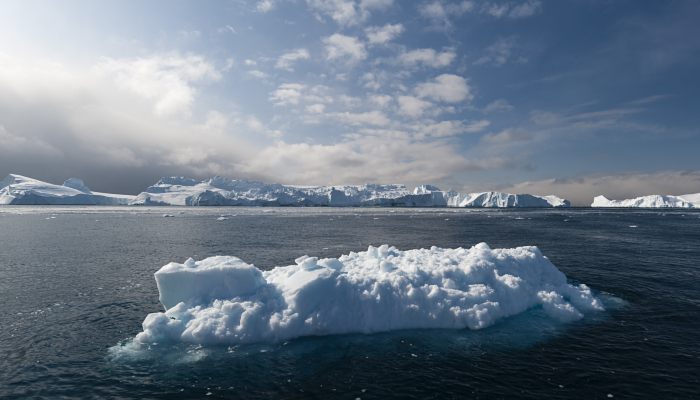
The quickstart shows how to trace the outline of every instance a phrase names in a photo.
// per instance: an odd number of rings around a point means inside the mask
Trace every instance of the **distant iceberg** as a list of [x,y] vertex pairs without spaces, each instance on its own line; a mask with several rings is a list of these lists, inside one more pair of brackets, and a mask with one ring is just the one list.
[[631,208],[700,208],[700,193],[692,194],[678,196],[666,195],[648,195],[630,199],[618,200],[611,200],[602,195],[595,197],[591,207]]
[[443,191],[432,185],[420,185],[412,192],[403,184],[380,184],[317,186],[299,186],[215,177],[201,181],[183,177],[165,177],[136,196],[95,192],[91,191],[81,179],[71,178],[65,181],[63,185],[57,185],[11,173],[0,182],[0,204],[25,205],[135,205],[158,206],[370,206],[419,207],[493,207],[497,208],[528,207],[544,208],[553,207],[570,207],[569,201],[555,196],[542,196],[496,192],[461,193],[453,191]]
[[127,205],[133,200],[134,196],[97,192],[91,191],[80,178],[71,178],[65,181],[63,185],[56,185],[19,175],[10,174],[0,182],[0,205]]
[[181,177],[170,177],[162,179],[137,196],[130,204],[139,205],[163,205],[196,206],[214,205],[223,206],[393,206],[420,207],[570,207],[569,201],[555,196],[538,196],[526,194],[511,194],[498,192],[462,193],[451,191],[443,191],[432,185],[420,185],[411,193],[404,184],[375,184],[324,186],[296,186],[264,183],[255,181],[239,180],[216,177],[198,182],[192,179]]
[[143,322],[143,329],[130,344],[138,347],[158,343],[187,343],[204,345],[276,342],[298,337],[352,333],[366,333],[419,328],[480,329],[490,326],[502,319],[540,306],[550,318],[564,322],[581,319],[585,314],[604,310],[603,304],[585,284],[574,285],[535,247],[521,247],[510,249],[492,249],[482,243],[470,248],[445,249],[436,247],[404,251],[385,245],[333,258],[299,257],[294,264],[264,271],[235,257],[216,256],[199,261],[188,259],[184,264],[169,263],[155,273],[160,299],[166,311],[149,314]]

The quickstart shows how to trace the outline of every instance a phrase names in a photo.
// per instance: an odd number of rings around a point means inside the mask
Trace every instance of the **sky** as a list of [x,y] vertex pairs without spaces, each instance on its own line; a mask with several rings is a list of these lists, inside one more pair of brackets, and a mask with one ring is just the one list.
[[83,178],[93,190],[136,194],[162,176],[181,175],[204,179],[213,175],[291,184],[318,185],[373,183],[435,184],[443,189],[560,195],[579,205],[589,205],[594,195],[622,198],[655,193],[679,194],[700,192],[700,75],[700,1],[589,0],[457,1],[340,0],[182,1],[4,0],[0,12],[0,175],[15,173],[58,183],[72,176]]

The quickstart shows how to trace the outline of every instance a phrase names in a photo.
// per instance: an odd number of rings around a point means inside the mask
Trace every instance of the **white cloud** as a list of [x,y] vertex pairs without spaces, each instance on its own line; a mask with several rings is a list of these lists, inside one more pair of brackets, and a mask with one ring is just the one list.
[[372,10],[380,10],[388,8],[393,4],[393,0],[363,0],[359,1],[351,0],[306,0],[308,7],[320,17],[324,16],[328,17],[341,26],[351,26],[361,24],[369,17]]
[[420,14],[427,18],[436,19],[444,19],[450,16],[460,16],[474,9],[474,1],[464,1],[456,3],[452,3],[444,4],[440,1],[433,1],[425,4],[419,8]]
[[542,2],[538,0],[514,1],[491,1],[479,3],[473,1],[467,0],[459,2],[447,2],[440,0],[437,0],[425,3],[419,7],[419,13],[425,18],[431,20],[434,28],[451,29],[453,25],[452,20],[461,16],[467,13],[477,13],[490,16],[496,18],[507,18],[514,19],[530,17],[542,11]]
[[322,114],[325,110],[325,106],[324,104],[316,103],[317,104],[313,104],[306,107],[306,111],[309,113],[314,114]]
[[[0,55],[0,122],[0,168],[56,181],[77,174],[101,190],[138,190],[153,182],[154,175],[173,174],[204,176],[217,174],[229,176],[301,184],[319,184],[377,182],[432,182],[479,167],[462,155],[459,148],[439,140],[415,140],[410,131],[400,128],[383,112],[371,109],[377,104],[389,105],[392,100],[378,94],[369,99],[338,96],[332,88],[294,83],[282,84],[268,96],[273,103],[296,105],[308,112],[322,112],[323,118],[339,123],[347,130],[344,136],[328,136],[326,144],[288,143],[279,138],[289,125],[274,118],[268,123],[253,115],[202,108],[210,101],[198,102],[197,95],[191,104],[191,115],[179,115],[175,118],[161,118],[151,111],[160,99],[123,89],[123,83],[114,79],[110,69],[67,67],[56,63],[19,61],[15,56],[4,61]],[[358,103],[361,107],[372,101],[372,105],[355,112],[328,112],[327,104]],[[206,77],[207,73],[189,71],[190,77]],[[131,60],[114,59],[114,63],[130,65]],[[115,169],[120,171],[119,176],[111,177]]]
[[283,54],[279,57],[276,63],[275,67],[279,69],[285,69],[283,70],[293,71],[293,66],[297,61],[302,60],[306,60],[310,58],[310,55],[307,49],[303,48],[299,48]]
[[493,113],[510,111],[514,108],[507,100],[503,99],[498,99],[489,103],[482,111],[488,114]]
[[455,120],[446,120],[421,126],[416,135],[417,138],[422,139],[430,137],[437,138],[451,137],[467,133],[475,133],[480,132],[490,126],[490,121],[486,120],[480,120],[467,122]]
[[330,114],[332,117],[343,123],[354,126],[363,125],[384,126],[389,125],[391,121],[389,119],[385,114],[379,111],[369,111],[367,112],[362,112],[356,113],[346,112]]
[[420,99],[412,96],[398,96],[397,100],[399,107],[399,113],[406,116],[414,118],[418,118],[422,116],[425,111],[432,107],[432,103]]
[[368,72],[367,71],[360,79],[360,80],[363,84],[364,87],[368,89],[376,90],[381,89],[382,85],[378,78],[374,73]]
[[337,33],[323,39],[328,60],[345,59],[351,62],[355,62],[363,60],[367,57],[367,52],[364,44],[358,38]]
[[[478,59],[474,63],[475,65],[490,64],[497,66],[501,66],[507,63],[511,60],[513,54],[513,50],[516,45],[516,41],[515,37],[510,37],[506,38],[501,38],[491,45],[486,48],[486,54]],[[524,58],[519,58],[518,61],[524,61]]]
[[[153,180],[152,174],[171,173],[210,174],[236,170],[236,165],[251,148],[246,138],[249,126],[232,126],[230,115],[214,111],[200,112],[196,85],[219,78],[209,59],[200,56],[154,55],[133,59],[103,59],[89,67],[64,65],[49,60],[23,59],[17,56],[0,61],[0,117],[3,127],[0,131],[0,169],[57,179],[77,172],[87,178],[98,177],[104,182],[114,185],[119,180],[135,179],[140,184],[145,176]],[[36,148],[32,152],[22,151],[22,145]]]
[[369,27],[365,29],[365,34],[367,37],[369,44],[374,45],[385,44],[393,40],[401,34],[404,30],[403,24],[387,24],[383,26],[379,26]]
[[451,50],[446,50],[438,53],[433,49],[426,48],[422,49],[417,49],[400,54],[399,58],[399,62],[408,66],[412,66],[420,64],[431,67],[436,68],[446,67],[452,63],[456,56],[455,52]]
[[465,78],[451,74],[442,74],[430,81],[422,83],[416,86],[415,93],[420,97],[426,97],[438,101],[453,103],[464,101],[471,101],[473,97],[470,86]]
[[259,70],[251,70],[247,72],[249,73],[248,74],[258,79],[263,79],[267,77],[267,75],[266,73]]
[[113,77],[121,88],[132,92],[147,99],[155,100],[154,111],[157,115],[168,116],[183,113],[189,113],[197,92],[196,84],[219,80],[221,76],[220,72],[207,60],[200,56],[194,55],[183,56],[175,54],[168,55],[157,55],[143,58],[125,59],[104,58],[95,68],[101,75]]
[[298,105],[302,97],[302,91],[305,87],[305,85],[297,83],[286,83],[280,85],[277,89],[270,94],[270,100],[276,105],[281,106],[294,105]]
[[381,108],[384,108],[388,106],[392,100],[392,97],[387,95],[383,95],[379,94],[380,95],[371,95],[369,96],[369,100],[374,104]]
[[228,24],[224,26],[217,29],[217,32],[221,34],[227,33],[236,34],[237,34],[237,32],[235,28],[231,25]]
[[505,17],[514,19],[530,17],[541,12],[542,6],[542,2],[539,0],[529,0],[522,2],[487,2],[482,4],[480,12],[497,18],[501,18]]
[[256,11],[260,12],[261,13],[265,13],[269,12],[274,9],[276,5],[274,0],[261,0],[257,2],[256,7]]

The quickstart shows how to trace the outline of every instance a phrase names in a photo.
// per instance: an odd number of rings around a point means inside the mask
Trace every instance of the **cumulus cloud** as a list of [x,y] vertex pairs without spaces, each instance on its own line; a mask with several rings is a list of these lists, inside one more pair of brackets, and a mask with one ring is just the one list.
[[399,114],[407,116],[413,118],[417,118],[421,117],[426,110],[432,107],[432,103],[420,99],[416,97],[410,96],[398,96],[397,100],[399,108]]
[[393,40],[401,34],[404,30],[403,24],[387,24],[383,26],[379,26],[369,27],[365,29],[365,34],[367,37],[369,44],[376,45],[385,44]]
[[662,171],[647,173],[634,173],[603,175],[591,175],[569,178],[556,178],[523,182],[502,188],[515,193],[554,194],[568,198],[575,206],[590,206],[594,196],[603,195],[611,199],[623,199],[652,194],[662,194],[679,195],[700,192],[700,171]]
[[456,57],[456,53],[451,50],[446,50],[441,52],[437,52],[433,49],[427,48],[419,49],[413,50],[400,54],[399,58],[399,62],[407,66],[424,65],[429,67],[438,68],[445,67],[451,64]]
[[327,107],[323,104],[317,103],[316,104],[312,104],[307,106],[306,109],[307,112],[313,114],[321,114],[325,111],[325,107]]
[[127,90],[144,98],[155,101],[153,109],[156,114],[166,116],[189,112],[197,91],[195,84],[204,82],[220,80],[221,76],[220,72],[208,61],[201,56],[193,55],[182,56],[175,54],[169,55],[157,55],[143,58],[125,59],[104,58],[101,62],[94,67],[95,71],[107,78],[114,79],[122,90]]
[[257,11],[261,13],[266,13],[272,11],[275,7],[276,5],[275,1],[271,0],[259,0],[256,5],[256,11]]
[[471,101],[473,97],[470,86],[465,78],[451,74],[441,74],[432,80],[427,82],[422,83],[416,86],[415,92],[419,97],[430,98],[436,101],[440,101],[449,103],[453,103],[465,101]]
[[422,16],[432,19],[439,20],[443,20],[451,16],[460,16],[475,9],[475,3],[472,1],[463,1],[455,3],[448,3],[446,4],[440,1],[433,1],[423,4],[419,9],[419,11]]
[[385,9],[389,7],[393,4],[393,0],[363,0],[359,1],[351,0],[305,0],[308,6],[319,18],[328,17],[341,26],[351,26],[363,23],[370,15],[371,11]]
[[331,60],[344,59],[350,62],[355,62],[363,60],[367,57],[367,52],[364,44],[358,38],[337,33],[323,39],[323,43],[326,51],[326,59]]
[[[237,170],[237,165],[252,148],[245,135],[250,131],[249,125],[234,126],[234,116],[212,110],[195,118],[188,114],[200,115],[196,106],[198,86],[219,77],[211,63],[202,56],[154,55],[136,59],[103,59],[91,67],[71,67],[48,60],[26,60],[15,57],[0,60],[0,154],[0,170],[25,174],[58,181],[72,175],[81,175],[97,190],[133,191],[153,180],[155,175],[167,173],[206,174]],[[177,110],[180,114],[170,115]]]
[[480,12],[497,18],[510,18],[514,19],[530,17],[542,11],[542,2],[539,0],[529,0],[522,2],[486,2],[481,5]]
[[291,105],[298,105],[302,97],[302,91],[305,87],[305,85],[298,83],[286,83],[281,85],[271,93],[269,99],[276,105],[282,106]]
[[[330,96],[326,87],[291,83],[282,84],[269,95],[272,102],[302,106],[309,112],[315,112],[348,128],[348,134],[332,139],[326,144],[292,143],[280,139],[281,130],[270,128],[257,116],[200,109],[199,103],[190,104],[192,115],[164,119],[152,111],[159,99],[121,88],[124,83],[94,68],[83,69],[44,62],[31,63],[0,59],[0,170],[22,173],[58,182],[72,175],[84,177],[95,190],[137,192],[162,175],[178,174],[202,177],[214,174],[299,184],[319,184],[377,182],[404,182],[408,184],[434,182],[457,173],[480,167],[468,160],[453,146],[437,140],[417,140],[403,130],[390,128],[392,120],[382,111],[328,112],[325,105],[342,102]],[[372,101],[387,106],[392,100],[377,94]],[[195,88],[204,82],[194,81]],[[127,61],[114,59],[120,64]]]
[[293,66],[297,61],[302,60],[307,60],[310,58],[310,54],[308,50],[304,48],[300,48],[284,53],[278,58],[276,63],[275,68],[293,71]]

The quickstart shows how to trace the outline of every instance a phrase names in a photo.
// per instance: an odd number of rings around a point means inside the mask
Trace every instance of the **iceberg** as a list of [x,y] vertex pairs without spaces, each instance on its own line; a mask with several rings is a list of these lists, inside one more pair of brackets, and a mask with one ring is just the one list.
[[300,186],[223,178],[218,176],[200,181],[184,177],[165,177],[136,196],[94,192],[79,178],[69,178],[61,186],[14,174],[10,174],[0,182],[0,204],[47,205],[128,205],[157,206],[323,206],[346,207],[375,206],[406,207],[490,207],[501,208],[524,207],[570,207],[569,201],[555,196],[542,196],[496,192],[462,193],[451,191],[443,191],[432,185],[420,185],[410,192],[404,184],[376,184],[321,186]]
[[89,189],[81,179],[71,178],[65,181],[63,185],[57,185],[15,174],[10,174],[0,182],[0,205],[127,205],[133,200],[133,196],[117,194],[94,192]]
[[431,185],[421,185],[414,189],[413,196],[429,196],[428,202],[435,206],[454,207],[493,207],[498,208],[531,207],[537,208],[554,207],[558,208],[565,207],[570,207],[570,202],[566,200],[553,195],[545,196],[538,196],[527,194],[513,194],[493,191],[489,192],[463,193],[451,191],[442,191],[436,187]]
[[503,319],[539,306],[549,318],[563,322],[578,320],[588,314],[604,310],[603,304],[585,284],[574,285],[535,247],[521,247],[509,249],[492,249],[483,242],[470,248],[438,248],[403,250],[384,245],[334,258],[300,257],[291,265],[262,270],[235,257],[218,256],[196,261],[190,258],[184,264],[170,262],[155,273],[159,297],[166,311],[148,314],[142,324],[143,329],[128,344],[137,348],[164,343],[182,343],[202,345],[228,345],[277,342],[299,337],[354,333],[370,333],[404,329],[437,328],[478,330],[492,325]]
[[216,177],[198,182],[192,179],[181,177],[163,178],[140,194],[130,203],[136,205],[211,206],[374,206],[441,207],[570,207],[570,202],[555,196],[537,196],[526,194],[512,194],[497,192],[468,193],[464,194],[452,191],[443,191],[432,185],[420,185],[411,193],[404,184],[379,184],[320,186],[297,186],[265,183],[255,181],[239,180]]
[[648,195],[630,199],[618,200],[611,200],[602,195],[595,197],[591,207],[629,208],[700,208],[700,193],[692,194],[676,196],[668,195]]

